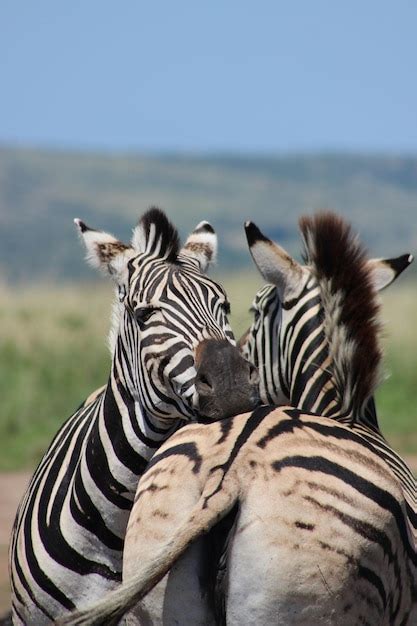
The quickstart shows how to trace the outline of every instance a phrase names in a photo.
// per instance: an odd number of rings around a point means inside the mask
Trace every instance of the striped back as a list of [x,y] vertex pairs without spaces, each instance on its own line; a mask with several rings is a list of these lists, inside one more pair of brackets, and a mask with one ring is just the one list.
[[[126,534],[122,585],[97,603],[86,602],[84,608],[63,622],[68,625],[116,624],[128,610],[133,609],[125,623],[168,623],[180,626],[226,624],[321,626],[355,624],[390,626],[410,626],[416,624],[417,554],[408,527],[403,495],[399,483],[379,455],[367,447],[363,439],[348,426],[289,407],[261,406],[253,412],[206,425],[190,424],[179,431],[156,453],[139,483]],[[216,560],[216,540],[207,544],[200,564],[189,563],[201,553],[194,542],[220,521],[224,523],[212,530],[221,536],[232,521],[232,528],[216,578],[214,608],[210,602],[210,587],[204,595],[200,585]],[[169,569],[163,614],[149,619],[142,607],[134,607]]]

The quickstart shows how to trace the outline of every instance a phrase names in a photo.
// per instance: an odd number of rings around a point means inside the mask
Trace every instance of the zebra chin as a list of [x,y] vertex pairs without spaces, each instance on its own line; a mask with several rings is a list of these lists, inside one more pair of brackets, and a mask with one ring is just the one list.
[[202,342],[197,350],[196,359],[197,372],[195,380],[196,395],[194,405],[197,421],[203,422],[218,420],[251,411],[260,403],[258,390],[259,378],[257,369],[242,356],[237,347],[232,345],[229,341],[210,339]]
[[258,395],[254,395],[247,402],[241,401],[239,399],[223,405],[209,405],[203,406],[195,412],[194,420],[200,423],[206,424],[232,417],[238,415],[245,414],[253,411],[257,407],[262,405]]

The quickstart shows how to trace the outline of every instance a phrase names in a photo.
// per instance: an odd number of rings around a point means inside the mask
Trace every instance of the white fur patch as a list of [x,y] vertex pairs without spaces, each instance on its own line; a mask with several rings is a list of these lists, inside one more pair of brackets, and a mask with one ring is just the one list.
[[139,253],[145,253],[146,249],[147,240],[145,230],[140,222],[133,230],[131,242],[132,247]]

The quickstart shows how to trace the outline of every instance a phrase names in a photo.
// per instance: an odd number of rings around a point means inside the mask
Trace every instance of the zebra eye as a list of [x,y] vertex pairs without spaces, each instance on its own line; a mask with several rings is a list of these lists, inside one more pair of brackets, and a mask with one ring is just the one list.
[[134,310],[134,316],[139,325],[141,326],[151,317],[153,313],[155,313],[157,309],[153,307],[142,307]]

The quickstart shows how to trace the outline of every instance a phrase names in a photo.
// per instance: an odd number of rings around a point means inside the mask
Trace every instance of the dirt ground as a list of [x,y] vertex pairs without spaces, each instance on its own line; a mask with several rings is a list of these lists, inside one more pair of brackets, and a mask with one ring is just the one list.
[[8,578],[8,547],[11,529],[16,511],[19,503],[31,476],[31,473],[9,473],[5,474],[0,474],[0,617],[10,606],[10,594]]
[[[20,500],[30,479],[31,473],[9,473],[5,474],[0,474],[0,617],[10,608],[10,594],[8,578],[8,546],[11,529],[16,511]],[[417,455],[406,459],[413,471],[417,474]]]

